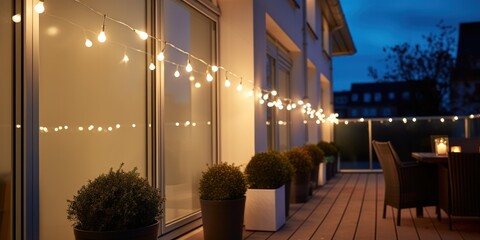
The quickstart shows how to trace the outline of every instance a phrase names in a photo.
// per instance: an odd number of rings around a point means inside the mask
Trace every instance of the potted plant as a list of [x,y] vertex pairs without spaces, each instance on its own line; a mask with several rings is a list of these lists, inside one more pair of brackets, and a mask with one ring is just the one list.
[[207,170],[203,172],[200,181],[199,191],[202,214],[204,239],[242,239],[243,235],[243,226],[245,203],[245,194],[247,190],[247,185],[245,176],[238,166],[224,162],[212,166],[208,166]]
[[327,164],[327,180],[331,179],[335,174],[336,170],[336,164],[338,152],[337,148],[331,143],[324,141],[322,141],[317,144],[318,147],[324,151],[325,155],[325,161]]
[[245,173],[249,187],[247,191],[245,218],[245,228],[248,230],[271,231],[275,231],[284,225],[286,216],[286,204],[285,185],[289,183],[294,171],[293,167],[289,161],[281,153],[273,152],[263,152],[255,154],[248,163],[245,169]]
[[295,147],[285,153],[285,155],[293,165],[295,169],[295,173],[293,177],[291,182],[291,186],[290,201],[294,203],[302,203],[308,200],[309,191],[310,173],[313,168],[313,162],[310,156],[306,150],[300,147]]
[[92,180],[78,190],[77,194],[73,196],[73,200],[68,200],[67,219],[73,221],[75,239],[79,240],[90,239],[88,240],[99,239],[106,240],[121,239],[150,240],[157,239],[159,220],[163,213],[162,206],[164,201],[159,190],[151,186],[146,179],[140,177],[135,168],[133,170],[126,172],[122,169],[123,162],[118,170],[114,171],[111,168],[108,174],[103,174]]
[[310,177],[311,187],[311,191],[319,186],[320,166],[324,159],[324,152],[315,144],[307,144],[303,146],[305,147],[304,148],[309,154],[312,159],[314,167],[311,173]]

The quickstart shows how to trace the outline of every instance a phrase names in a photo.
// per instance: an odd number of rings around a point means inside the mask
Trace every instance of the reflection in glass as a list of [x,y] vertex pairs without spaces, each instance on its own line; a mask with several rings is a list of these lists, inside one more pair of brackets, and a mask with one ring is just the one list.
[[[164,63],[164,75],[162,80],[164,84],[164,139],[163,147],[164,151],[165,169],[166,209],[165,216],[167,223],[180,219],[200,210],[198,191],[198,183],[203,169],[214,160],[213,147],[214,142],[213,133],[213,95],[214,83],[207,80],[207,66],[183,53],[167,48],[165,57],[176,63],[185,63],[179,69],[177,65]],[[164,4],[164,32],[165,40],[201,59],[211,63],[215,54],[214,40],[213,35],[214,24],[211,20],[179,1],[167,0]],[[188,72],[184,67],[189,63],[194,71]]]

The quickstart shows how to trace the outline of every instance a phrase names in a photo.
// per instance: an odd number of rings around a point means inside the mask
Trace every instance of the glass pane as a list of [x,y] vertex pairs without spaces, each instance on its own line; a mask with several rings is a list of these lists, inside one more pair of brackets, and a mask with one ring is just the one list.
[[0,1],[0,16],[2,20],[0,22],[0,46],[0,240],[8,240],[12,239],[11,235],[12,227],[12,206],[11,202],[12,198],[12,170],[13,148],[13,95],[13,76],[12,72],[13,66],[13,25],[11,21],[12,5],[12,1]]
[[[269,151],[274,150],[276,150],[275,141],[275,135],[274,137],[275,132],[274,129],[275,125],[274,120],[275,122],[274,113],[274,109],[271,107],[267,107],[267,137],[268,135],[267,142],[268,149]],[[267,54],[266,61],[266,77],[267,89],[273,89],[274,87],[275,75],[275,59],[271,56]]]
[[[148,130],[147,113],[147,81],[146,42],[142,40],[130,29],[109,19],[105,20],[106,43],[97,42],[97,35],[102,26],[103,16],[74,1],[49,0],[44,14],[40,14],[39,39],[39,97],[40,141],[39,145],[40,211],[40,239],[73,239],[72,223],[66,220],[67,199],[71,199],[80,187],[100,174],[119,167],[121,163],[125,163],[125,171],[137,167],[140,174],[146,177],[147,155],[147,134]],[[146,6],[144,1],[114,0],[89,1],[88,5],[98,11],[129,25],[142,30],[146,29]],[[86,37],[94,43],[90,48],[85,45]],[[128,62],[121,61],[126,53],[129,58]]]
[[[173,48],[167,46],[165,55],[169,62],[165,62],[163,79],[164,83],[164,143],[163,143],[165,163],[166,217],[167,224],[200,210],[198,190],[199,178],[207,163],[211,163],[214,159],[213,148],[214,140],[212,132],[214,128],[213,113],[213,82],[206,81],[206,74],[207,66],[190,56],[190,61],[194,71],[187,73],[185,67],[189,56]],[[165,40],[199,58],[204,60],[208,63],[212,63],[214,54],[214,22],[186,5],[172,0],[166,0],[164,6],[163,24]],[[178,78],[173,75],[178,68],[180,74]]]

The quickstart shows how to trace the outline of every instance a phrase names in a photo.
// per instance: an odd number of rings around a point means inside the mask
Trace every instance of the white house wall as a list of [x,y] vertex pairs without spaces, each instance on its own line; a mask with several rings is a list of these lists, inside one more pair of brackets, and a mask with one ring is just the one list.
[[[313,39],[309,33],[305,35],[307,43],[307,55],[309,63],[308,77],[304,73],[306,68],[303,52],[304,47],[302,27],[304,19],[302,7],[296,9],[289,1],[249,0],[218,0],[217,3],[221,13],[219,27],[219,56],[220,64],[232,71],[243,76],[244,87],[253,88],[253,83],[257,89],[266,89],[266,63],[267,34],[274,38],[289,51],[292,61],[290,99],[299,99],[308,96],[310,102],[316,110],[321,107],[320,103],[324,98],[320,97],[321,75],[326,79],[331,79],[331,59],[323,54],[321,38],[321,21],[320,10],[317,11],[316,33],[320,39]],[[222,161],[245,164],[255,152],[267,151],[267,143],[266,106],[259,104],[255,97],[248,97],[245,90],[240,94],[234,89],[240,79],[229,76],[233,87],[227,88],[223,86],[225,76],[223,72],[220,76],[220,152]],[[298,108],[291,111],[291,121],[290,146],[298,146],[308,142],[314,143],[322,140],[322,136],[328,136],[328,134],[320,134],[321,128],[325,128],[310,120],[305,127],[303,115]],[[330,103],[322,103],[323,107],[327,107],[326,112],[330,113],[332,109]],[[308,85],[303,81],[307,77]]]

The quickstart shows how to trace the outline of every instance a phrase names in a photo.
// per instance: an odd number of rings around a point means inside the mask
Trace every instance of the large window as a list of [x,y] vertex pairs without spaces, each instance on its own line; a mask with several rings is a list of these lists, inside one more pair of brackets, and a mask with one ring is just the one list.
[[[147,177],[147,163],[151,162],[148,151],[151,147],[148,138],[153,126],[148,116],[149,90],[150,75],[147,42],[139,38],[132,30],[106,18],[105,25],[107,41],[103,43],[97,42],[97,35],[102,27],[103,16],[74,1],[48,0],[45,13],[39,16],[39,126],[39,183],[40,239],[73,239],[71,222],[66,220],[67,199],[71,199],[80,187],[92,179],[112,168],[117,169],[122,162],[126,171],[136,167],[141,176]],[[147,9],[146,1],[117,0],[106,0],[102,1],[87,1],[90,6],[108,16],[147,32]],[[94,44],[90,47],[86,47],[85,42],[89,38]],[[125,61],[124,55],[128,55],[129,61]]]
[[[289,98],[290,94],[290,77],[291,61],[286,50],[277,44],[275,44],[270,40],[267,49],[267,60],[266,64],[267,80],[267,89],[273,90],[277,91],[278,95]],[[290,146],[290,115],[288,110],[275,107],[268,107],[267,118],[268,148],[269,150],[284,151],[288,150]]]
[[12,239],[12,222],[13,218],[12,201],[13,193],[12,182],[12,165],[14,156],[13,149],[13,132],[14,128],[13,119],[13,73],[13,44],[12,40],[13,32],[13,26],[10,19],[12,11],[12,1],[0,1],[0,15],[2,20],[0,22],[0,47],[0,240],[8,240]]
[[[165,165],[165,183],[166,203],[165,220],[169,223],[173,223],[186,217],[200,210],[198,190],[198,185],[202,170],[216,159],[215,148],[215,120],[214,97],[215,81],[206,81],[206,73],[208,66],[190,56],[190,62],[193,68],[191,73],[185,72],[185,66],[189,59],[188,55],[167,46],[165,55],[172,61],[181,65],[165,62],[162,79],[163,85],[163,113],[161,117],[163,121],[163,140],[162,149]],[[187,5],[175,0],[165,0],[163,7],[163,35],[166,41],[188,52],[193,56],[201,59],[210,64],[214,63],[215,57],[215,23],[209,18]],[[180,75],[175,77],[174,72],[178,69]]]

